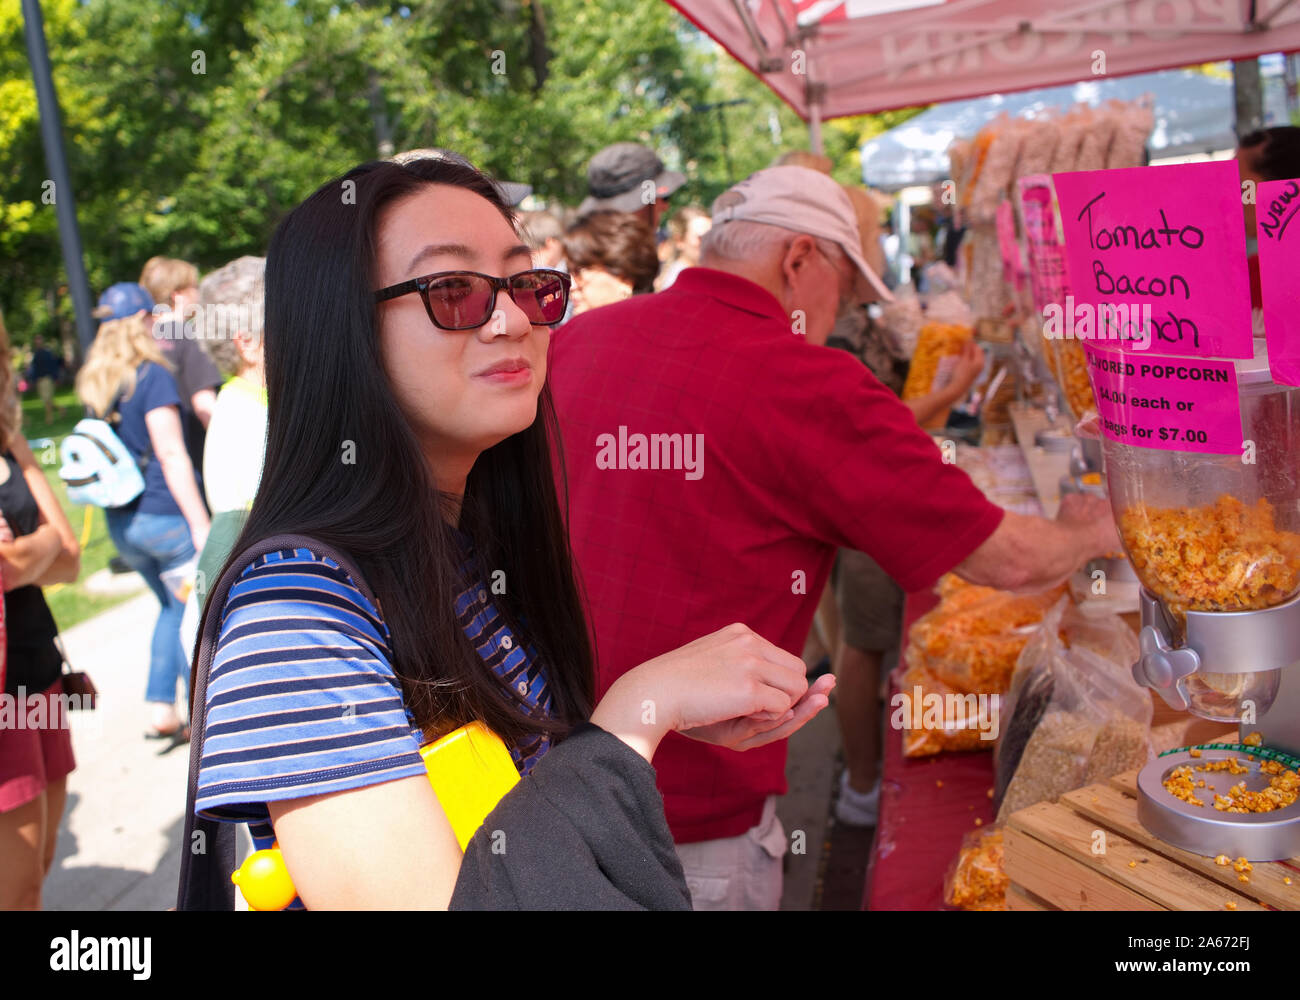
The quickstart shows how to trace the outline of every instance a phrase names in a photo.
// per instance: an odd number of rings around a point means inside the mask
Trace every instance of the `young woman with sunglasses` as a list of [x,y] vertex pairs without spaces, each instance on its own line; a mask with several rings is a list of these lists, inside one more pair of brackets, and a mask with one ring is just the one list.
[[830,679],[808,687],[801,662],[737,623],[648,662],[597,697],[591,650],[552,471],[551,402],[545,383],[550,329],[566,311],[569,280],[560,272],[534,269],[497,186],[471,167],[444,159],[368,163],[321,187],[280,224],[270,244],[266,275],[267,452],[261,483],[236,553],[273,534],[298,533],[333,546],[353,559],[378,600],[373,606],[341,568],[307,549],[255,559],[229,593],[207,692],[208,718],[195,811],[228,821],[247,821],[259,848],[277,839],[302,903],[309,908],[445,908],[455,885],[462,855],[416,750],[418,746],[472,720],[482,720],[504,740],[523,775],[575,726],[589,720],[650,760],[662,735],[673,730],[739,750],[786,737],[826,705]]

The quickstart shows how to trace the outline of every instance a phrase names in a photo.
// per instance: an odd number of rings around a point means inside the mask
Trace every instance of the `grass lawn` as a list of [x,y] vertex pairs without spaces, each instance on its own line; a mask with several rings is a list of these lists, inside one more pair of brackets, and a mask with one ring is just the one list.
[[102,596],[87,594],[83,584],[87,577],[108,565],[116,550],[107,532],[104,512],[101,508],[75,506],[67,502],[66,492],[58,476],[59,459],[58,445],[81,417],[83,409],[73,390],[69,388],[56,392],[56,406],[63,408],[64,414],[49,424],[45,424],[43,406],[33,393],[22,401],[23,419],[22,430],[43,470],[75,533],[82,541],[81,573],[75,584],[58,584],[44,588],[46,599],[60,628],[65,629],[135,596],[139,592],[123,595]]

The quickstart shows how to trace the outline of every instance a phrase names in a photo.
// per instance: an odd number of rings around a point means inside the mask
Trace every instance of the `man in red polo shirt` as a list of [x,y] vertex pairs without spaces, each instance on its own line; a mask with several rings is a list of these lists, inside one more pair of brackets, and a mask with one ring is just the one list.
[[[908,591],[923,589],[954,568],[970,581],[1006,588],[1035,587],[1061,580],[1088,559],[1119,546],[1107,504],[1070,507],[1058,522],[1006,513],[986,500],[963,472],[947,463],[908,410],[852,356],[823,346],[842,305],[888,294],[862,259],[853,209],[839,185],[816,171],[786,165],[758,172],[718,198],[699,267],[684,270],[670,290],[593,310],[555,333],[549,373],[563,440],[574,554],[589,606],[602,692],[636,664],[738,620],[794,654],[801,650],[838,547],[866,551]],[[786,793],[784,739],[744,754],[669,734],[654,759],[669,821],[697,908],[777,908],[786,838],[775,815],[775,797]]]

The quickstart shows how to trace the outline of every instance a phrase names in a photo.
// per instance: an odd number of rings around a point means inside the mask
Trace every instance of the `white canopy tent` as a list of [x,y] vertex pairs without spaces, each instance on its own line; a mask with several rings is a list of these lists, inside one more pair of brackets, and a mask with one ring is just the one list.
[[[1033,118],[1051,109],[1067,110],[1077,103],[1097,105],[1114,98],[1128,102],[1149,94],[1154,99],[1155,123],[1148,145],[1152,158],[1174,157],[1234,148],[1234,101],[1232,81],[1191,70],[1173,70],[1116,78],[1097,78],[1075,84],[939,104],[864,144],[860,149],[864,184],[887,191],[936,182],[949,177],[948,145],[957,137],[970,137],[1000,113]],[[1285,101],[1277,106],[1266,105],[1266,121],[1286,121]]]

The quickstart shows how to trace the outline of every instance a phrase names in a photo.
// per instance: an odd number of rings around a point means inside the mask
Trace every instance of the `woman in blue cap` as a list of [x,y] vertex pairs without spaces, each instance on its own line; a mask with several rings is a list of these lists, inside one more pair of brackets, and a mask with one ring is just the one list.
[[186,742],[189,734],[175,710],[178,680],[188,681],[188,658],[181,645],[179,629],[185,603],[163,583],[162,575],[191,561],[206,541],[210,519],[183,437],[180,415],[181,400],[176,383],[149,327],[153,303],[141,285],[120,282],[105,291],[95,312],[102,324],[76,381],[78,395],[95,416],[113,423],[118,436],[143,465],[144,492],[127,506],[105,510],[109,533],[122,558],[145,579],[161,606],[152,639],[146,700],[150,703],[151,725],[147,738]]

